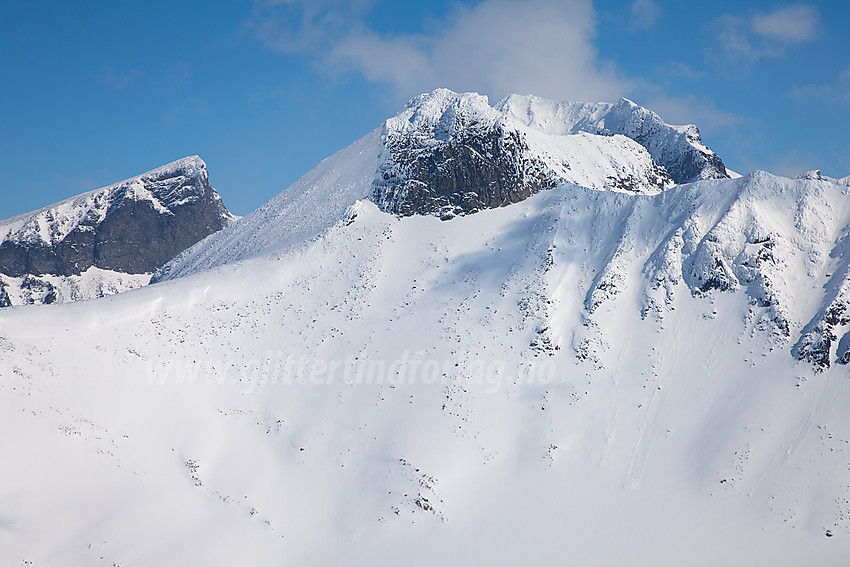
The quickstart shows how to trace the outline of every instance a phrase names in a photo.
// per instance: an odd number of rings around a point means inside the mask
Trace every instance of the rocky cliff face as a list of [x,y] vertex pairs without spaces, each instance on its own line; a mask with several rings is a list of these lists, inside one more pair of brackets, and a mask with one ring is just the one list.
[[456,214],[475,212],[482,209],[498,207],[521,201],[541,190],[557,185],[557,179],[541,160],[530,153],[527,144],[519,132],[506,130],[501,124],[484,125],[464,117],[458,117],[453,132],[434,132],[424,128],[387,136],[385,144],[390,158],[380,169],[373,196],[374,200],[385,210],[402,216],[439,213],[442,218],[450,218]]
[[[199,157],[193,155],[139,176],[0,223],[0,274],[5,276],[6,284],[0,295],[0,302],[13,303],[7,288],[14,288],[20,303],[50,303],[59,300],[83,299],[88,295],[79,279],[96,280],[97,294],[105,294],[144,284],[126,275],[148,275],[186,248],[229,224],[234,219],[209,183],[206,165]],[[110,273],[115,273],[123,285],[108,282]],[[73,292],[60,294],[56,291],[69,285]],[[97,276],[84,276],[94,269]]]
[[400,114],[384,123],[383,134],[384,155],[374,184],[372,198],[385,211],[404,216],[414,214],[439,214],[443,219],[518,202],[541,190],[568,183],[599,189],[648,194],[658,193],[678,183],[729,177],[719,157],[702,144],[696,126],[673,127],[664,123],[657,115],[625,99],[616,104],[564,103],[514,95],[491,107],[486,97],[472,93],[459,94],[443,89],[414,98]]

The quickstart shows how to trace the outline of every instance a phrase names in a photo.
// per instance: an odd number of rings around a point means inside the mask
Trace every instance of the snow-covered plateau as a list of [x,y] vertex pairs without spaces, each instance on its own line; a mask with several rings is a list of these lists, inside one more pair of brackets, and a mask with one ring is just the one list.
[[[8,565],[483,565],[844,565],[850,554],[850,356],[850,251],[850,184],[811,172],[794,180],[760,172],[637,191],[561,178],[540,147],[553,157],[593,144],[584,156],[621,144],[639,162],[674,175],[625,134],[579,132],[555,102],[535,111],[541,128],[521,130],[517,118],[495,117],[472,97],[438,90],[430,96],[447,100],[430,113],[419,102],[366,137],[328,159],[264,206],[185,251],[154,276],[160,283],[92,301],[0,310],[0,443],[6,465],[0,469],[0,550]],[[439,164],[433,157],[454,144],[451,131],[473,114],[484,131],[516,132],[513,156],[552,181],[513,201],[457,210],[396,210],[379,198],[387,184],[396,133],[419,155],[425,146],[447,143],[418,163]],[[419,180],[419,166],[392,170],[396,176]],[[472,100],[476,112],[455,112]]]

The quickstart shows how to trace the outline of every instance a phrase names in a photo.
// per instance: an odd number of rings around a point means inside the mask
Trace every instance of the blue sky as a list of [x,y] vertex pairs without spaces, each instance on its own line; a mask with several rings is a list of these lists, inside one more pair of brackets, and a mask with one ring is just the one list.
[[130,177],[186,155],[199,154],[208,164],[211,180],[233,212],[245,215],[279,192],[321,160],[375,128],[417,94],[440,86],[486,93],[494,102],[511,91],[567,100],[614,100],[623,95],[658,112],[668,123],[697,123],[707,144],[721,155],[728,167],[743,173],[759,168],[790,176],[812,168],[838,178],[850,172],[850,2],[686,2],[655,0],[596,2],[573,0],[385,2],[377,0],[255,0],[161,2],[38,2],[25,0],[0,6],[0,109],[0,218],[10,217]]

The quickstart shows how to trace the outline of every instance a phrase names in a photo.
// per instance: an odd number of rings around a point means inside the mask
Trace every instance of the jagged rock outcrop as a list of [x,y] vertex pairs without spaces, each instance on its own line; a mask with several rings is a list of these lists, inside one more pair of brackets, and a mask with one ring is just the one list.
[[12,304],[7,290],[7,286],[4,281],[0,277],[0,308],[7,307],[11,306]]
[[521,201],[540,190],[554,186],[558,180],[542,159],[530,152],[524,134],[504,123],[489,105],[486,98],[479,95],[458,95],[450,91],[439,90],[413,100],[402,113],[386,122],[383,138],[386,154],[375,181],[373,200],[384,210],[400,215],[439,213],[444,218]]
[[598,189],[648,194],[658,193],[678,183],[729,177],[719,157],[702,144],[696,126],[667,126],[657,115],[625,99],[616,104],[565,103],[512,95],[492,108],[485,96],[439,89],[413,99],[401,113],[385,122],[382,139],[385,151],[374,185],[372,199],[383,209],[398,215],[439,214],[443,219],[518,202],[544,189],[567,183]]
[[[209,183],[206,165],[198,156],[191,156],[108,187],[84,194],[31,213],[0,222],[0,272],[8,284],[3,288],[15,287],[23,303],[50,303],[59,300],[81,299],[88,295],[78,279],[96,280],[97,295],[138,286],[139,282],[124,275],[148,275],[185,249],[229,224],[234,219]],[[110,273],[117,273],[121,283],[114,285],[107,281]],[[61,287],[74,290],[61,297],[56,293]],[[5,303],[14,303],[5,290]],[[96,276],[83,277],[93,269],[97,271]],[[52,276],[64,278],[61,282]]]
[[[524,200],[540,190],[553,187],[558,182],[541,160],[529,155],[528,145],[517,131],[506,131],[499,123],[485,126],[474,123],[461,126],[436,143],[423,131],[405,132],[387,138],[386,143],[391,159],[380,169],[380,179],[375,183],[374,200],[386,211],[401,215],[440,213],[442,218],[450,218],[456,214],[475,212],[482,209],[499,207]],[[445,134],[439,131],[434,137]]]

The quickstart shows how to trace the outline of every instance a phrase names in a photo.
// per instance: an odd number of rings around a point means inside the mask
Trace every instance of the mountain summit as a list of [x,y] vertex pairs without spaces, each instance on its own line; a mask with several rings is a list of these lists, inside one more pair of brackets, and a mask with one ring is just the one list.
[[696,126],[668,126],[655,113],[624,99],[617,103],[569,103],[513,94],[492,107],[486,96],[439,89],[412,99],[401,112],[364,137],[326,160],[268,203],[230,227],[181,254],[155,274],[152,281],[160,281],[240,260],[314,238],[345,215],[346,209],[359,199],[370,199],[383,210],[398,215],[436,215],[445,220],[522,201],[537,192],[565,184],[606,191],[650,195],[665,191],[677,183],[730,177],[719,157],[702,143]]
[[673,127],[664,123],[658,115],[623,98],[618,104],[598,103],[594,104],[557,102],[530,96],[511,95],[492,108],[485,96],[440,89],[413,99],[401,113],[383,124],[383,159],[372,197],[383,209],[400,215],[440,213],[444,218],[520,201],[542,189],[568,183],[594,188],[650,194],[664,190],[678,183],[729,177],[719,157],[703,145],[696,126]]
[[37,211],[0,222],[0,306],[27,303],[48,303],[101,296],[146,284],[152,272],[186,248],[235,220],[209,182],[206,164],[199,156],[190,156],[113,185],[77,196]]
[[850,184],[812,171],[794,180],[759,171],[731,179],[690,127],[672,127],[631,103],[578,105],[512,97],[494,108],[478,95],[436,91],[419,98],[374,131],[321,163],[261,208],[190,247],[156,273],[160,283],[101,300],[0,310],[0,450],[0,545],[10,564],[205,566],[354,565],[845,565],[850,554],[850,292]]

